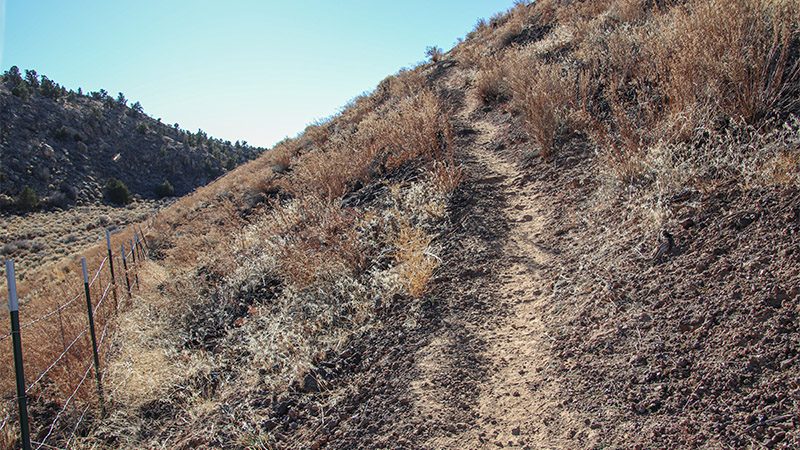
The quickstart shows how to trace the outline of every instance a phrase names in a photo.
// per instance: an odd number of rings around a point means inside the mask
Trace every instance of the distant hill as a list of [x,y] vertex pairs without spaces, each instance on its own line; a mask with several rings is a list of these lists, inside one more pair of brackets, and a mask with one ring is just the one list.
[[0,210],[15,211],[30,209],[32,205],[20,208],[20,197],[27,186],[35,193],[37,208],[58,207],[94,203],[103,199],[105,186],[109,179],[120,179],[129,189],[131,194],[147,199],[171,193],[164,182],[174,187],[174,195],[183,195],[261,153],[263,149],[213,138],[202,131],[192,133],[147,116],[138,102],[129,105],[122,92],[114,98],[103,90],[85,94],[68,90],[47,78],[29,70],[23,74],[15,66],[0,77]]

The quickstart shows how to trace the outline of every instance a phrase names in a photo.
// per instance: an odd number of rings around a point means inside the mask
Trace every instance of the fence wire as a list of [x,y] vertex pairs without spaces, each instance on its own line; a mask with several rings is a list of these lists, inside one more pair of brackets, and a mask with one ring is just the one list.
[[[60,448],[48,442],[52,437],[64,415],[75,402],[78,394],[88,378],[94,364],[91,357],[82,376],[49,425],[45,425],[47,432],[40,442],[31,441],[37,450],[42,449]],[[89,332],[89,327],[85,326],[53,361],[25,388],[26,395],[38,385],[76,349],[78,344]],[[35,319],[28,321],[20,326],[20,332],[47,320],[64,311],[82,298],[86,294],[82,292],[77,294],[65,303]],[[141,252],[141,257],[146,258],[144,235],[151,227],[149,222],[143,229],[139,226],[139,232],[142,240],[137,239],[132,247],[123,255],[126,259],[137,256],[137,251]],[[4,430],[9,424],[13,424],[17,402],[16,396],[14,399],[6,399],[6,411],[0,420],[0,431]],[[66,441],[66,449],[72,444],[92,405],[91,402],[87,402],[71,431]],[[112,288],[115,284],[115,277],[109,277],[97,302],[92,309],[92,314],[96,315],[107,298]],[[104,343],[109,335],[109,327],[113,319],[107,315],[102,320],[103,326],[100,338],[97,345],[98,352],[102,352]],[[106,264],[110,262],[109,256],[104,256],[88,284],[90,290],[97,283]],[[131,272],[137,274],[141,262],[137,261],[126,273]],[[0,342],[12,337],[12,332],[0,335]],[[105,367],[96,369],[105,374]]]

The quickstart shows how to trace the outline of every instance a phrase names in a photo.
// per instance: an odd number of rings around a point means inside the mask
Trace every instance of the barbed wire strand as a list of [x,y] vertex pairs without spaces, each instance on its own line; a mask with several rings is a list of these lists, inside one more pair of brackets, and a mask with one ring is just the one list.
[[68,397],[60,411],[57,413],[49,429],[47,434],[40,443],[38,442],[37,450],[44,446],[49,438],[52,434],[57,424],[60,417],[65,411],[76,395],[78,391],[86,380],[92,368],[93,363],[90,361],[84,374],[82,378],[69,397]]
[[108,256],[105,256],[101,262],[100,265],[94,275],[94,276],[89,284],[90,288],[94,283],[97,279],[101,271],[108,259]]
[[77,432],[77,431],[85,416],[91,405],[87,405],[84,409],[76,424],[75,425],[71,434],[65,445],[65,448],[70,448],[70,445],[74,437],[75,439]]
[[78,293],[78,294],[66,303],[36,319],[30,321],[20,326],[21,330],[28,328],[41,321],[48,318],[65,309],[73,303],[80,299],[82,297],[82,293]]
[[[79,333],[79,334],[65,349],[37,378],[34,382],[30,384],[26,390],[26,393],[42,380],[46,374],[50,372],[66,355],[68,352],[88,330],[88,326]],[[106,287],[104,292],[102,295],[100,300],[93,310],[93,314],[96,314],[99,308],[107,296],[111,286],[110,282]]]
[[106,287],[100,299],[93,309],[93,314],[96,314],[99,308],[103,302],[106,298],[111,287],[111,283],[109,283]]
[[0,421],[0,431],[2,431],[11,421],[12,414],[12,410],[9,410],[6,414],[2,421],[1,423]]
[[62,360],[66,355],[71,348],[76,344],[81,337],[85,335],[89,328],[87,327],[79,333],[69,345],[65,349],[54,361],[51,365],[40,374],[35,381],[30,384],[26,389],[26,393],[31,390],[34,386],[42,380],[46,374],[56,366],[58,362]]

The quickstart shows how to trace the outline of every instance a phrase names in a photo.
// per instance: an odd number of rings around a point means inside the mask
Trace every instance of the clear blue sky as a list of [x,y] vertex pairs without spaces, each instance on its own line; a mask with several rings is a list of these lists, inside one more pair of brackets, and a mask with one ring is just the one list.
[[243,139],[255,145],[268,146],[286,136],[293,136],[311,122],[334,113],[351,98],[376,86],[383,77],[424,59],[425,46],[438,45],[446,50],[473,28],[477,20],[513,6],[513,0],[343,0],[313,1],[227,0],[0,0],[1,70],[17,64],[22,70],[32,68],[71,89],[83,88],[84,92],[103,88],[114,95],[121,90],[131,102],[139,100],[148,114],[193,131],[201,128],[213,136],[232,140]]

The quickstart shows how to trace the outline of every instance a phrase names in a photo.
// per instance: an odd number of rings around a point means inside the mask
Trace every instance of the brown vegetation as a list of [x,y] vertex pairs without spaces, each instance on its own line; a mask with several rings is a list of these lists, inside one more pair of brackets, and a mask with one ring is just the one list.
[[[665,416],[652,417],[634,389],[651,381],[620,381],[617,376],[640,361],[627,358],[651,351],[625,339],[635,329],[639,340],[656,346],[664,333],[674,335],[673,348],[703,357],[702,343],[667,327],[681,314],[672,304],[694,308],[683,290],[666,300],[643,242],[665,228],[688,230],[698,220],[713,221],[703,207],[721,208],[722,198],[758,198],[760,192],[778,192],[789,208],[798,182],[800,8],[791,0],[679,1],[614,0],[570,2],[519,3],[506,13],[480,23],[461,45],[425,64],[386,78],[372,93],[355,98],[339,115],[307,127],[307,131],[159,212],[148,235],[152,259],[143,267],[141,296],[117,318],[111,356],[105,359],[114,412],[84,435],[80,444],[131,447],[158,444],[178,448],[233,445],[267,448],[290,437],[305,445],[332,429],[296,429],[301,412],[288,412],[300,394],[324,394],[327,407],[356,404],[346,375],[332,388],[335,371],[347,371],[340,366],[367,367],[360,386],[372,387],[397,374],[368,372],[382,360],[400,358],[401,343],[375,356],[360,338],[403,343],[408,329],[418,333],[417,349],[429,344],[415,322],[425,306],[430,324],[445,320],[430,294],[444,265],[443,251],[460,252],[463,244],[446,241],[464,223],[498,240],[509,223],[507,197],[517,196],[520,218],[531,233],[515,232],[522,244],[504,276],[529,282],[537,302],[536,322],[560,353],[546,356],[562,371],[540,366],[552,379],[582,388],[569,396],[596,403],[576,404],[606,418],[607,443],[621,444],[646,422],[650,438],[690,445],[741,444],[742,438],[721,428],[711,437],[666,423],[684,415],[696,393],[675,392]],[[476,194],[458,188],[467,176],[458,162],[461,157],[491,166],[495,176],[471,173],[471,187],[486,197],[473,204],[476,218],[453,215]],[[486,290],[494,261],[489,257],[439,283],[472,283]],[[674,286],[700,296],[700,287],[680,284],[690,274],[695,283],[703,283],[693,262],[664,266]],[[28,293],[30,311],[47,311],[58,294],[55,282],[43,282],[41,291]],[[619,385],[589,384],[583,369],[561,363],[591,356],[598,371]],[[70,370],[52,380],[42,399],[60,399],[77,372]],[[449,301],[482,304],[480,312],[495,311],[493,292],[464,291],[471,297]],[[34,371],[58,353],[59,341],[30,353]],[[344,409],[333,414],[363,433],[364,416]],[[653,322],[651,305],[663,301],[663,328],[639,325]],[[308,403],[307,413],[333,429],[320,405]],[[716,293],[733,287],[732,267],[714,287]],[[698,245],[733,241],[732,236],[712,237],[706,231]],[[613,409],[598,398],[624,392],[637,403],[615,397]],[[505,284],[504,299],[529,293]],[[520,248],[542,257],[526,265]],[[479,356],[471,355],[457,369],[482,363]],[[717,255],[723,247],[682,250]],[[538,235],[551,236],[548,245],[531,244]],[[769,232],[778,240],[780,220],[774,219]],[[381,322],[383,315],[402,310],[392,323]],[[532,180],[540,183],[535,194],[524,190]],[[453,105],[477,105],[481,107],[454,112]],[[732,348],[723,332],[718,349]],[[751,279],[759,263],[745,262]],[[93,265],[102,257],[102,247],[94,248]],[[3,387],[11,388],[9,373],[3,373]],[[781,266],[782,282],[794,276]],[[672,432],[668,438],[657,437],[659,428]],[[523,278],[534,272],[553,279]],[[558,326],[556,343],[548,326]],[[797,221],[794,209],[784,222]],[[632,280],[650,290],[638,292]],[[684,378],[673,382],[688,390]],[[548,248],[563,245],[563,253]]]

